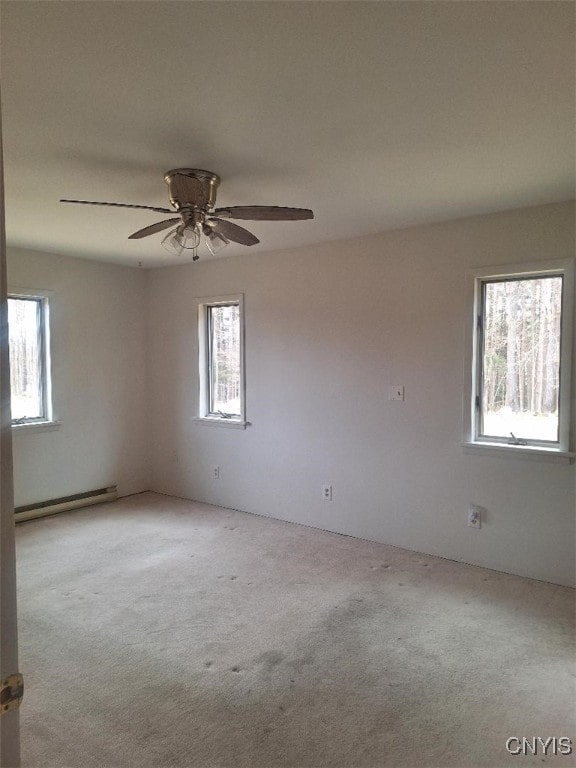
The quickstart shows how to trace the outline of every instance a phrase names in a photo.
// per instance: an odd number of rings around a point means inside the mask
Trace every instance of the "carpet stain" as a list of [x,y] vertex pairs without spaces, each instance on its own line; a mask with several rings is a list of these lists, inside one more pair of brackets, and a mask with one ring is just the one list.
[[[286,662],[297,674],[303,674],[305,667],[309,666],[314,665],[316,661],[316,656],[312,653],[307,654],[307,655],[300,657],[294,659]],[[292,678],[290,682],[295,682]]]
[[266,672],[270,672],[282,662],[285,658],[284,654],[277,650],[269,650],[259,655],[255,660],[255,662],[264,666]]

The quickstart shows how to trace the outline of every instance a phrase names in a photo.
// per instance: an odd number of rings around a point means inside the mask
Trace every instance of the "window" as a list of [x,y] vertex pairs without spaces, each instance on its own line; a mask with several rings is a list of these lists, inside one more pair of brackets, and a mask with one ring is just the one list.
[[472,359],[468,361],[471,381],[470,398],[467,404],[468,418],[466,443],[491,447],[503,447],[546,452],[568,452],[570,440],[570,390],[573,266],[568,262],[552,262],[547,264],[476,272],[471,276],[474,299],[474,334]]
[[11,398],[12,424],[37,424],[51,421],[51,406],[49,364],[48,301],[46,297],[36,296],[8,296],[9,344],[11,383]]
[[199,417],[203,420],[231,426],[245,425],[244,386],[244,339],[243,316],[243,296],[235,296],[203,301],[199,305],[199,342],[200,406]]

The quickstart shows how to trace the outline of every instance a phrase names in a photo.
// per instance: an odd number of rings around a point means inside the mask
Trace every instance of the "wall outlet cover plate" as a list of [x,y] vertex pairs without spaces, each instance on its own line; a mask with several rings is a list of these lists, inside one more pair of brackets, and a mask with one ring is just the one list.
[[391,401],[404,401],[405,397],[404,392],[404,385],[392,385],[388,387],[388,399]]
[[475,505],[470,505],[468,511],[468,526],[477,529],[481,528],[483,508],[479,506]]

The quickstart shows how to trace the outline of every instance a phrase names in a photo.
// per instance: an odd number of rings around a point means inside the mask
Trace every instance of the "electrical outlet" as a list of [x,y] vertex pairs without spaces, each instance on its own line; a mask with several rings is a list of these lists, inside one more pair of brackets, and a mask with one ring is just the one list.
[[220,467],[217,465],[216,464],[213,468],[212,473],[213,479],[220,479]]
[[332,501],[332,485],[326,485],[322,486],[322,499],[325,501]]
[[470,505],[468,511],[468,526],[477,529],[481,529],[482,509],[483,508],[476,505]]
[[405,397],[404,390],[404,385],[393,385],[388,387],[388,399],[392,401],[404,401]]

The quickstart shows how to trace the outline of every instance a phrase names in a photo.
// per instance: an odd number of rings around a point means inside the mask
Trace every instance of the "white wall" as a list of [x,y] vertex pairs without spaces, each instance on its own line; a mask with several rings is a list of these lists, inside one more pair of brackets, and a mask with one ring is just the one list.
[[[574,255],[574,210],[570,204],[558,204],[269,254],[253,254],[149,271],[14,249],[9,252],[9,287],[51,290],[52,349],[55,416],[63,423],[57,432],[14,434],[16,505],[21,505],[117,483],[121,494],[150,489],[294,521],[563,584],[574,584],[574,558],[576,466],[465,454],[461,448],[465,299],[464,272],[473,267]],[[198,395],[196,307],[194,298],[241,292],[245,293],[247,344],[247,431],[207,427],[194,423]],[[471,502],[487,508],[487,519],[479,533],[466,527],[466,510]],[[402,383],[407,390],[404,404],[387,401],[387,386]],[[324,482],[334,485],[334,502],[322,502],[319,490]],[[212,480],[211,468],[221,466],[221,480]]]
[[[480,217],[295,250],[208,261],[151,271],[149,285],[149,336],[153,489],[380,541],[428,553],[563,584],[574,584],[575,465],[465,454],[462,448],[462,392],[466,310],[464,272],[471,267],[574,256],[574,212],[571,204],[559,204]],[[197,339],[195,298],[239,292],[246,294],[247,416],[252,425],[244,431],[203,426],[192,421],[197,411]],[[480,504],[488,510],[481,532],[466,527],[468,504]],[[402,383],[407,393],[405,403],[387,401],[387,386]],[[334,502],[322,502],[319,491],[324,483],[334,484]],[[212,480],[211,467],[221,466],[221,480]]]
[[142,270],[11,248],[8,253],[8,290],[20,288],[51,290],[50,305],[52,370],[54,417],[62,423],[58,431],[42,432],[13,431],[15,502],[18,506],[116,484],[121,495],[146,490],[149,486],[148,435],[146,420],[145,321],[146,275]]

